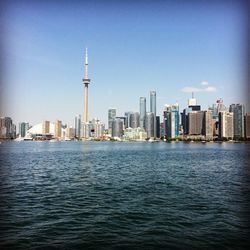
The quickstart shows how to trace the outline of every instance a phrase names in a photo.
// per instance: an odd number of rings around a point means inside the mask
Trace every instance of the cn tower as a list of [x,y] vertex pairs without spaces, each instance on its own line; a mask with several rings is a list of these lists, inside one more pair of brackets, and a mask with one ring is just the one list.
[[88,86],[90,83],[90,79],[88,77],[88,52],[86,47],[85,58],[85,68],[84,79],[83,77],[82,81],[84,85],[84,106],[83,121],[84,123],[88,123],[89,119],[88,121]]

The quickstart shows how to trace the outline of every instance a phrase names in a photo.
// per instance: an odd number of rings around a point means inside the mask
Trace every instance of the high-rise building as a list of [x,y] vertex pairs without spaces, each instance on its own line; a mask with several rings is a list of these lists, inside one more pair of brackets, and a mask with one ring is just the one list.
[[25,137],[27,132],[29,128],[29,123],[25,122],[21,122],[20,124],[19,122],[19,137]]
[[140,128],[144,128],[145,130],[145,126],[146,112],[146,98],[144,97],[140,97]]
[[205,139],[208,140],[213,140],[213,127],[214,123],[213,118],[213,114],[211,110],[206,110],[208,111],[204,111],[204,131]]
[[245,108],[243,104],[231,104],[229,108],[229,112],[233,112],[234,120],[234,139],[237,139],[244,138],[244,130],[245,132],[244,126],[244,122]]
[[112,108],[111,107],[108,111],[108,125],[109,133],[111,133],[112,129],[112,123],[116,116],[116,109]]
[[188,113],[192,111],[192,109],[190,108],[186,108],[186,110],[185,108],[181,114],[181,123],[183,131],[183,134],[186,135],[187,135],[189,131],[188,120]]
[[65,130],[65,138],[66,140],[70,140],[74,139],[75,129],[71,127],[67,127]]
[[62,137],[62,121],[56,120],[55,125],[55,138],[56,138],[58,139]]
[[121,138],[123,134],[123,121],[121,119],[117,118],[115,118],[112,122],[112,137],[114,138],[116,137]]
[[153,130],[154,138],[156,138],[156,91],[150,91],[150,112],[153,113],[154,118],[154,122],[153,125],[154,123]]
[[188,101],[188,107],[193,111],[200,111],[201,109],[200,105],[197,105],[197,101],[195,97],[194,99],[194,93],[192,93],[192,99],[191,97]]
[[88,139],[90,136],[90,124],[88,123],[83,122],[81,125],[81,138],[86,139]]
[[138,112],[132,112],[131,114],[130,112],[130,117],[129,121],[130,121],[129,127],[133,128],[137,128],[140,127],[140,116]]
[[96,138],[94,139],[99,139],[103,137],[105,128],[104,123],[102,123],[99,119],[95,118],[97,119],[92,119],[91,124],[90,122],[90,127],[91,137]]
[[204,111],[192,111],[188,113],[188,119],[189,135],[204,135]]
[[75,138],[78,138],[78,140],[81,136],[81,115],[79,115],[75,117]]
[[127,118],[124,116],[118,116],[120,117],[115,117],[121,119],[123,122],[123,129],[125,129]]
[[160,120],[160,116],[156,116],[156,138],[160,138],[161,136],[161,126],[160,128],[161,125]]
[[150,112],[147,112],[146,115],[146,125],[145,123],[146,127],[147,137],[150,138],[154,138],[154,113]]
[[223,111],[219,112],[219,138],[224,139],[222,138],[233,139],[234,133],[234,113],[232,112]]
[[179,105],[177,104],[173,104],[175,105],[165,105],[164,112],[163,111],[164,117],[165,136],[166,139],[173,139],[178,137],[179,135]]
[[250,113],[246,113],[245,118],[245,137],[248,141],[250,138]]
[[16,127],[13,123],[12,119],[9,117],[1,117],[0,120],[0,138],[3,139],[14,139],[16,136]]
[[132,112],[133,111],[128,111],[124,113],[125,121],[125,128],[128,128],[130,125],[130,115]]
[[42,126],[42,134],[49,134],[50,132],[50,121],[43,121]]

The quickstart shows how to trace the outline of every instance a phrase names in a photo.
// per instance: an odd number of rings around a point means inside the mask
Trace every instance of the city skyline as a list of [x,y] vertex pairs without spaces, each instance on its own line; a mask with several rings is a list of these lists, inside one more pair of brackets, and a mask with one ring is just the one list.
[[[127,111],[139,112],[139,97],[146,97],[147,112],[150,104],[149,91],[157,91],[157,115],[163,116],[164,105],[178,102],[181,110],[187,107],[187,102],[193,91],[202,109],[206,109],[214,103],[221,97],[227,106],[232,103],[246,103],[241,86],[244,84],[243,56],[244,48],[244,11],[239,3],[233,2],[228,5],[224,3],[213,5],[200,4],[193,7],[158,1],[158,5],[153,5],[149,2],[144,3],[116,4],[111,1],[105,6],[98,1],[93,4],[87,1],[82,5],[77,2],[70,6],[65,3],[61,6],[37,3],[33,3],[29,5],[25,1],[16,5],[6,5],[6,12],[3,17],[5,26],[4,32],[6,39],[4,45],[4,56],[6,60],[4,79],[4,84],[1,88],[4,99],[1,104],[1,116],[11,116],[15,123],[26,121],[33,125],[44,120],[54,120],[59,119],[70,126],[74,126],[74,117],[83,111],[83,87],[81,81],[84,70],[84,51],[87,46],[90,52],[89,61],[91,65],[89,75],[93,82],[89,90],[89,119],[98,118],[107,125],[108,115],[108,109],[113,108],[117,109],[117,116],[121,116]],[[87,20],[81,17],[82,12],[87,15]],[[57,14],[55,7],[60,9],[61,15]],[[81,29],[81,23],[86,25]],[[47,19],[43,18],[46,13]]]

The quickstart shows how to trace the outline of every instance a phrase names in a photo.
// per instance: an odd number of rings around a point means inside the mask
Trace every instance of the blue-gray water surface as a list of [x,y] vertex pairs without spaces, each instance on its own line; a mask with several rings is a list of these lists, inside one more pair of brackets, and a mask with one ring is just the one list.
[[250,245],[249,235],[250,187],[250,168],[249,164],[250,144],[238,143],[136,143],[102,142],[3,142],[0,145],[0,249],[7,249],[248,249]]

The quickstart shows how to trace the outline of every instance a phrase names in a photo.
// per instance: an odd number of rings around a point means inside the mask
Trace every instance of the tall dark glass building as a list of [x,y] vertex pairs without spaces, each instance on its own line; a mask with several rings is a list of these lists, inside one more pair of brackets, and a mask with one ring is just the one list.
[[146,98],[144,97],[140,97],[140,128],[144,128],[145,130],[145,126],[146,112]]
[[154,120],[154,124],[153,129],[154,138],[156,138],[156,91],[150,91],[150,112],[153,113]]

